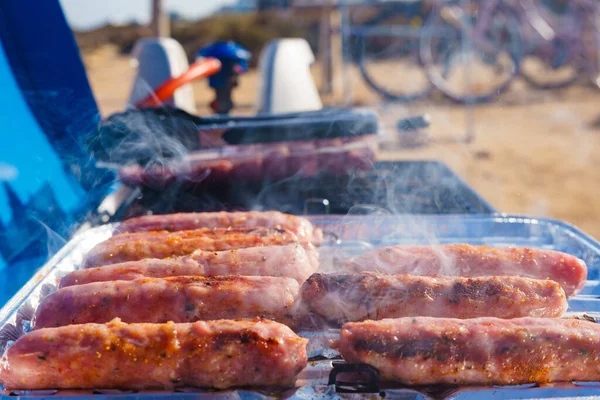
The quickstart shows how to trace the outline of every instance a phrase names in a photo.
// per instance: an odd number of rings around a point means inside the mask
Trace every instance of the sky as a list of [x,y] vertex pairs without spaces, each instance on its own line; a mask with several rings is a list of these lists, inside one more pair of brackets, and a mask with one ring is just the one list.
[[[136,20],[141,23],[148,23],[150,18],[151,0],[59,0],[71,26],[76,29],[90,29],[103,24],[109,21],[113,23],[124,23]],[[195,19],[209,14],[221,7],[225,5],[230,5],[237,2],[234,0],[164,0],[164,8],[168,11],[176,11],[186,17],[191,19]]]

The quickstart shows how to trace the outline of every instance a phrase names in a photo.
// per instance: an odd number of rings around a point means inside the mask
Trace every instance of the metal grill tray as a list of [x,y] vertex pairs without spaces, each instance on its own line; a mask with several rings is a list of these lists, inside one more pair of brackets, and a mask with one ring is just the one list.
[[[600,268],[600,244],[573,226],[556,220],[530,218],[497,214],[486,215],[405,216],[380,214],[376,215],[319,216],[311,217],[312,222],[323,229],[328,240],[321,249],[323,270],[332,270],[342,260],[377,247],[395,244],[432,244],[455,243],[485,244],[493,246],[524,246],[563,251],[583,259],[589,267],[588,280],[584,289],[579,295],[569,299],[569,313],[573,315],[585,315],[595,319],[600,316],[600,285],[598,280]],[[328,347],[329,340],[337,337],[337,331],[329,330],[324,332],[298,332],[309,340],[309,365],[300,375],[296,387],[283,392],[276,393],[245,389],[221,391],[211,391],[189,388],[174,392],[101,390],[89,391],[0,391],[1,397],[50,398],[107,398],[117,396],[122,399],[179,398],[265,399],[270,398],[318,399],[323,398],[363,398],[365,394],[347,394],[336,391],[336,386],[327,384],[333,362],[338,361],[337,353]],[[29,321],[41,299],[56,289],[60,277],[78,267],[86,254],[94,245],[110,237],[115,225],[104,225],[89,230],[75,237],[37,273],[0,311],[0,349],[4,350],[15,340],[29,331]],[[496,397],[507,399],[583,398],[600,398],[600,382],[573,382],[538,386],[534,385],[479,387],[411,388],[387,384],[381,387],[380,392],[371,394],[372,398],[425,399],[475,399]]]

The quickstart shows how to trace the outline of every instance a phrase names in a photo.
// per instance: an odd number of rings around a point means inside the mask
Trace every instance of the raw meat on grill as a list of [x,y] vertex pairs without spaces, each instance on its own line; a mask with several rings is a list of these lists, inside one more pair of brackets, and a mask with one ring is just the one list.
[[506,276],[500,277],[456,277],[376,274],[366,273],[331,275],[315,273],[301,287],[301,297],[313,312],[331,321],[340,322],[415,316],[448,317],[455,318],[473,318],[486,316],[504,318],[514,318],[527,316],[542,317],[561,317],[568,307],[564,290],[555,281]]
[[374,166],[376,141],[373,134],[364,136],[304,141],[295,141],[240,145],[220,147],[218,159],[206,159],[207,153],[193,152],[184,158],[169,160],[164,165],[149,164],[145,167],[138,165],[127,165],[119,168],[119,177],[122,182],[131,185],[144,185],[154,189],[163,189],[173,183],[211,185],[233,182],[259,182],[266,179],[279,180],[295,175],[311,177],[319,173],[326,173],[334,175],[345,175],[353,171],[370,169]]
[[105,323],[118,316],[125,322],[145,322],[160,323],[169,321],[180,322],[190,322],[201,320],[228,319],[262,317],[292,324],[299,290],[299,283],[292,278],[235,276],[221,277],[203,277],[184,276],[164,278],[145,278],[128,281],[118,281],[98,282],[62,288],[46,297],[36,310],[33,325],[36,329],[83,323]]
[[0,381],[6,389],[145,389],[171,389],[179,387],[209,387],[223,389],[235,386],[268,386],[289,387],[293,385],[297,374],[307,365],[306,340],[299,337],[285,325],[265,320],[223,320],[178,324],[171,322],[160,324],[126,324],[117,319],[105,324],[87,324],[41,329],[27,334],[19,339],[5,352],[0,363]]
[[175,183],[195,184],[218,183],[224,182],[230,180],[234,166],[231,161],[223,159],[216,160],[205,160],[201,161],[185,160],[179,160],[171,162],[166,165],[151,165],[144,167],[137,164],[124,166],[119,169],[119,180],[126,184],[135,186],[139,185],[143,185],[156,190],[161,190]]
[[194,230],[172,232],[162,231],[123,233],[115,235],[94,247],[87,255],[83,264],[84,268],[95,267],[129,261],[134,261],[149,258],[163,258],[187,255],[199,249],[209,251],[219,251],[260,246],[275,245],[297,243],[298,239],[292,232],[271,228],[203,228]]
[[[348,170],[366,170],[371,169],[374,165],[375,153],[370,146],[366,146],[363,138],[344,138],[332,139],[318,143],[317,146],[318,151],[317,156],[318,165],[321,170],[329,171],[335,175],[342,175],[346,174]],[[345,148],[343,152],[338,151],[341,148]]]
[[576,257],[562,252],[541,249],[509,247],[503,248],[494,248],[487,246],[476,246],[464,244],[451,244],[435,246],[406,246],[402,245],[380,248],[361,255],[347,262],[346,269],[350,272],[373,271],[384,273],[424,275],[476,276],[511,275],[542,279],[551,279],[561,284],[567,296],[574,295],[583,288],[587,275],[586,263]]
[[345,360],[350,363],[366,363],[378,369],[384,379],[396,381],[411,385],[450,384],[487,384],[506,385],[568,381],[600,381],[600,324],[584,320],[528,317],[515,319],[481,318],[464,320],[460,319],[421,317],[408,317],[396,319],[345,323],[337,347]]
[[303,242],[321,242],[322,234],[318,228],[313,228],[312,224],[305,218],[274,211],[259,212],[254,210],[247,212],[218,212],[196,213],[181,213],[162,215],[152,215],[133,218],[126,220],[115,230],[119,233],[125,232],[155,231],[159,230],[174,231],[191,230],[203,228],[256,228],[263,227],[268,228],[283,229],[293,233]]
[[318,270],[318,251],[311,245],[307,248],[299,244],[287,244],[289,245],[256,247],[237,249],[215,252],[197,250],[190,255],[167,259],[147,259],[73,271],[62,278],[60,282],[60,287],[64,287],[102,281],[121,280],[132,280],[147,277],[160,278],[172,276],[217,276],[222,275],[269,276],[290,277],[301,283]]

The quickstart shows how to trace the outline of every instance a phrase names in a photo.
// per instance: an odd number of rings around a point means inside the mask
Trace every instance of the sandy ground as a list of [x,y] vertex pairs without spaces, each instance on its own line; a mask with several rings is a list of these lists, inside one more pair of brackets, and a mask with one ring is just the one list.
[[[572,223],[600,240],[600,204],[596,203],[600,195],[600,90],[577,85],[561,91],[536,91],[517,81],[506,94],[494,103],[469,109],[438,99],[407,105],[395,105],[385,104],[362,84],[355,69],[348,72],[352,83],[352,103],[375,108],[381,116],[386,137],[378,158],[384,160],[419,159],[437,159],[446,163],[501,212],[553,217]],[[105,48],[84,57],[92,87],[104,116],[122,109],[126,104],[135,71],[126,57],[118,56],[112,48]],[[430,130],[419,137],[421,146],[403,147],[393,126],[400,117],[429,113],[432,123]],[[243,77],[234,99],[237,106],[236,113],[251,114],[257,87],[257,74],[252,72]],[[197,82],[194,87],[199,114],[208,113],[207,105],[212,97],[206,82]],[[339,93],[323,97],[328,104],[340,103],[343,97]],[[402,78],[404,72],[393,69],[387,72],[391,78]],[[464,139],[472,134],[473,140],[468,144]]]

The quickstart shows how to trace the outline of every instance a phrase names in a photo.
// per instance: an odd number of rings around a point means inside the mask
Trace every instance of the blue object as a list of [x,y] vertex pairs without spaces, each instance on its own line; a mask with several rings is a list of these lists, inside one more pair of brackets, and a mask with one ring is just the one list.
[[197,52],[198,56],[215,58],[221,60],[222,67],[220,72],[209,77],[209,85],[213,88],[222,88],[227,87],[231,77],[248,71],[248,62],[251,58],[252,54],[247,49],[232,41],[218,41],[204,47]]
[[0,1],[0,272],[0,303],[9,298],[51,254],[59,250],[71,234],[75,226],[104,196],[113,177],[105,171],[101,174],[94,166],[81,141],[82,136],[96,126],[99,120],[98,109],[90,88],[72,33],[66,22],[58,0]]

